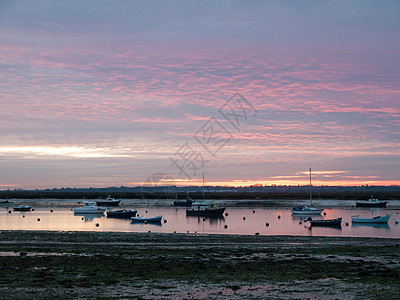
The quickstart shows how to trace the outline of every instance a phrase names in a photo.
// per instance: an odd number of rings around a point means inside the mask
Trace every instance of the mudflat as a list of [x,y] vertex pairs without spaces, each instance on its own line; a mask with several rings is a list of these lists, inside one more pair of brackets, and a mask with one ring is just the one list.
[[264,298],[285,299],[398,299],[400,292],[400,239],[358,238],[337,237],[213,235],[137,233],[92,232],[10,231],[1,231],[0,236],[0,292],[4,299],[96,298],[171,299],[260,299]]

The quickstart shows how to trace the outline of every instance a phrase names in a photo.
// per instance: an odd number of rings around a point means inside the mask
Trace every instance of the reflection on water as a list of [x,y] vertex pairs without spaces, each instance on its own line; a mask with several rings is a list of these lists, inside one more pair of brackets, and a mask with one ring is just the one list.
[[186,218],[193,219],[197,219],[198,222],[202,221],[203,222],[207,221],[207,220],[211,223],[217,223],[226,219],[222,216],[214,217],[216,216],[211,217],[203,216],[186,216]]
[[[301,221],[303,222],[311,216],[303,215],[292,215],[292,219],[295,221]],[[320,216],[312,216],[313,219],[322,219],[322,217]]]
[[390,228],[389,224],[385,223],[352,223],[352,227],[360,227],[364,226],[369,227],[380,228],[389,230]]
[[86,214],[78,213],[74,213],[74,216],[78,217],[86,222],[91,222],[95,219],[105,217],[104,214]]
[[322,228],[320,227],[334,229],[338,230],[342,230],[342,226],[340,225],[320,225],[316,226],[311,226],[310,225],[311,229]]
[[341,236],[343,235],[342,228],[341,226],[331,226],[327,227],[317,226],[307,226],[309,236]]
[[140,222],[129,222],[133,225],[138,225],[143,227],[143,229],[146,225],[146,228],[150,226],[150,227],[152,226],[161,227],[162,225],[162,223],[160,222],[150,222],[146,223]]
[[[124,205],[124,208],[138,210],[138,215],[145,216],[163,215],[163,223],[131,223],[130,219],[107,218],[103,215],[74,214],[71,205],[62,207],[55,205],[43,205],[39,207],[32,206],[36,209],[31,212],[9,212],[10,208],[0,206],[0,230],[47,230],[80,231],[150,232],[179,233],[232,234],[289,235],[338,236],[381,237],[387,237],[400,238],[400,226],[394,224],[396,217],[398,220],[400,210],[390,209],[325,209],[326,215],[311,216],[316,220],[332,219],[342,217],[342,227],[316,227],[304,222],[309,216],[293,216],[288,208],[267,209],[263,208],[226,208],[227,215],[217,218],[186,216],[186,208],[151,206],[142,206]],[[393,215],[388,224],[351,224],[351,216],[356,215],[363,217],[373,217],[379,215],[385,215],[387,212]]]

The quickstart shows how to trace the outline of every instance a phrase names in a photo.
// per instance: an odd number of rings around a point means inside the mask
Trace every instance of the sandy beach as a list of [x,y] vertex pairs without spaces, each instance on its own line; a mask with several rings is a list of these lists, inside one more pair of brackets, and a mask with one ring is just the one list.
[[397,299],[400,292],[400,239],[285,236],[238,236],[216,235],[135,233],[87,232],[5,231],[0,234],[1,273],[0,290],[5,299],[88,298],[178,299],[255,299],[259,298],[290,299]]

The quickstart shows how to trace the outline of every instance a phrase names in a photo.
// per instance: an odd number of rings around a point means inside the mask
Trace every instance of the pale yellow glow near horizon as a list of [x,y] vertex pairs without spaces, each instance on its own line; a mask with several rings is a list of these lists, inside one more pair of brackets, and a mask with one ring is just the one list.
[[[207,186],[240,187],[257,186],[305,186],[309,185],[308,179],[299,180],[243,180],[221,181],[208,181],[204,184]],[[368,180],[358,180],[350,181],[342,180],[328,181],[330,182],[317,180],[311,185],[316,186],[361,186],[365,185],[376,186],[394,186],[400,185],[400,181],[390,181]],[[143,182],[128,182],[127,185],[138,186],[177,186],[181,187],[190,186],[202,186],[202,180],[184,180],[177,179],[175,180],[167,180],[159,182],[152,184],[143,184]]]
[[78,147],[80,146],[62,146],[58,147],[50,146],[4,146],[0,148],[0,154],[7,155],[13,155],[17,154],[22,155],[52,156],[61,156],[81,158],[92,158],[115,157],[131,157],[131,154],[123,154],[128,149],[123,149],[123,151],[119,150],[104,148]]

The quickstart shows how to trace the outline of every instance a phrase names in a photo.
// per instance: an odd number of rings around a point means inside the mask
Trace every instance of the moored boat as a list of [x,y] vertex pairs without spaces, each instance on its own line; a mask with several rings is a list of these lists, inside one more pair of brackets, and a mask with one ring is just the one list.
[[31,206],[25,205],[20,205],[16,207],[13,207],[13,210],[16,211],[29,211],[33,208]]
[[108,211],[107,214],[107,218],[128,218],[135,217],[137,213],[137,211],[136,210],[126,209],[122,209],[124,210]]
[[[325,209],[317,209],[313,207],[309,207],[304,205],[301,206],[292,208],[291,213],[295,215],[317,215],[321,214],[324,210]],[[311,206],[313,205],[312,198],[312,193],[311,174],[311,168],[309,168],[309,176],[310,184],[309,182],[310,192],[309,190],[310,196],[310,200]]]
[[98,200],[96,201],[96,205],[101,206],[117,206],[119,205],[121,200],[117,200],[113,198],[110,197],[110,195],[104,200]]
[[192,206],[193,201],[191,197],[187,196],[185,201],[180,201],[176,200],[173,202],[173,206],[178,207],[188,207]]
[[375,198],[374,199],[372,195],[371,194],[371,198],[366,201],[360,201],[356,202],[356,207],[386,207],[387,203],[386,201],[379,201],[379,200]]
[[74,213],[79,214],[102,214],[104,213],[106,209],[105,207],[97,206],[93,203],[89,202],[85,202],[83,207],[76,208],[74,209]]
[[194,216],[213,217],[222,217],[225,210],[225,208],[223,207],[218,207],[214,204],[210,204],[207,206],[201,205],[201,204],[194,207],[193,203],[192,205],[193,208],[189,209],[186,210],[186,216]]
[[378,216],[370,218],[361,218],[357,216],[353,216],[351,217],[352,221],[352,223],[388,223],[389,220],[391,216],[390,214],[386,214],[385,216]]
[[139,217],[132,217],[131,220],[134,223],[161,223],[162,217],[163,216],[149,217],[145,217],[141,216]]
[[337,227],[341,226],[342,220],[342,218],[329,219],[319,220],[313,220],[310,216],[309,218],[305,220],[305,222],[309,221],[311,225],[314,226],[332,226]]
[[291,212],[292,214],[307,215],[320,215],[323,211],[325,209],[317,209],[313,207],[301,206],[300,207],[296,207],[292,208]]

